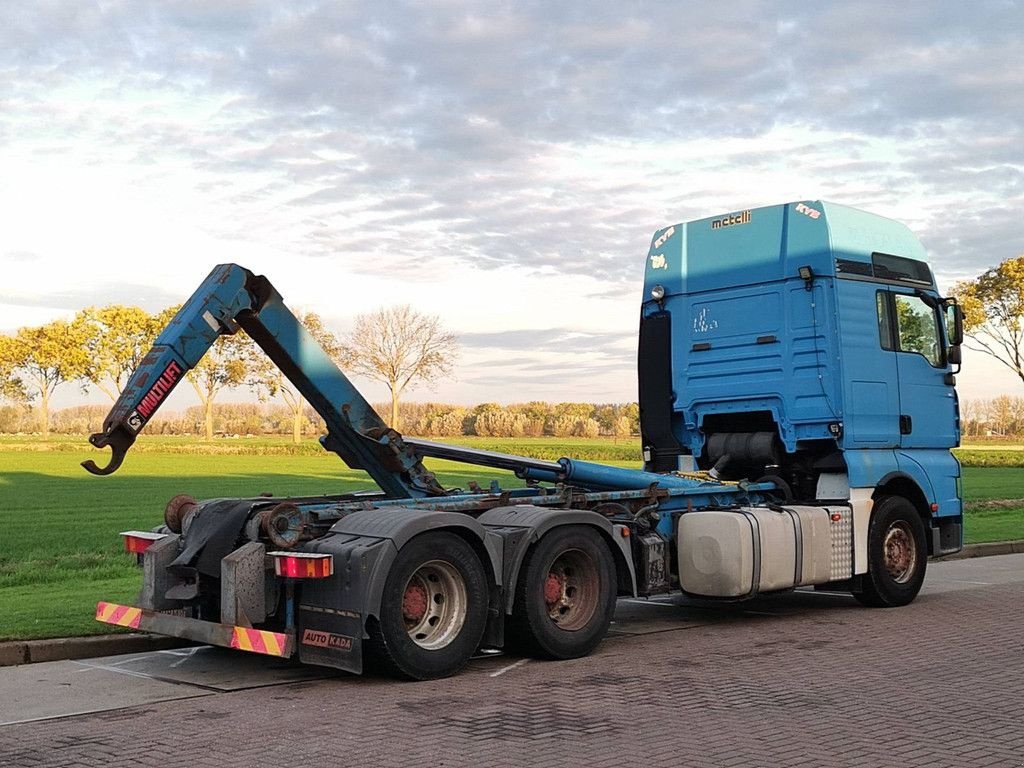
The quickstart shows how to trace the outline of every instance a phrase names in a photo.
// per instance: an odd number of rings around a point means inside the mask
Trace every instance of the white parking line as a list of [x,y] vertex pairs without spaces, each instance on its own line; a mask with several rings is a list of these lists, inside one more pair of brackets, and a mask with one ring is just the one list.
[[171,668],[176,668],[190,660],[197,651],[201,650],[202,646],[190,648],[187,653],[175,653],[174,655],[183,657],[169,665]]
[[93,664],[76,660],[71,660],[71,663],[81,667],[77,672],[83,672],[91,670],[101,670],[121,674],[138,678],[151,679],[155,679],[150,675],[116,666],[111,665]]
[[502,668],[497,671],[490,674],[489,677],[493,678],[501,675],[508,671],[526,664],[531,659],[525,659],[525,658],[506,666]]
[[209,648],[209,645],[197,645],[190,648],[166,648],[162,650],[155,651],[158,653],[162,653],[169,656],[188,656],[203,648]]

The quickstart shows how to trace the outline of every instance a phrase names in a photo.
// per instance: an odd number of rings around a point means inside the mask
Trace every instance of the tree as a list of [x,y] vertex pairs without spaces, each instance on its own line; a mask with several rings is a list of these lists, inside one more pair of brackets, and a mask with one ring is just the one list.
[[977,436],[980,432],[980,425],[982,410],[980,401],[976,399],[966,399],[960,401],[960,412],[963,434],[968,437]]
[[[262,396],[274,397],[280,395],[291,413],[293,442],[297,444],[301,442],[303,424],[305,420],[305,401],[299,391],[265,355],[256,354],[255,350],[250,382]],[[316,313],[299,314],[297,318],[330,357],[337,358],[340,353],[338,339],[325,328],[321,319]]]
[[1012,398],[1004,394],[992,399],[990,402],[989,413],[991,421],[991,425],[996,433],[1001,436],[1008,436],[1013,433],[1014,411],[1014,403]]
[[88,362],[84,344],[84,332],[78,324],[59,320],[40,327],[19,329],[15,336],[0,337],[0,373],[4,376],[3,391],[5,397],[25,401],[35,401],[38,397],[40,429],[47,436],[50,428],[49,404],[51,395],[59,385],[82,376]]
[[4,335],[0,335],[0,399],[5,399],[15,403],[27,405],[31,398],[22,381],[17,375],[16,370],[20,354],[21,347],[14,337]]
[[115,402],[124,389],[131,375],[151,348],[156,337],[170,318],[164,313],[158,316],[154,316],[135,306],[112,305],[98,308],[91,307],[81,311],[75,318],[75,322],[81,325],[85,336],[85,347],[88,354],[87,366],[83,374],[84,381],[94,385]]
[[457,341],[455,335],[444,330],[436,316],[421,315],[408,305],[379,309],[374,313],[356,316],[354,329],[340,346],[340,356],[344,366],[353,372],[387,384],[391,394],[391,428],[399,429],[399,400],[404,391],[422,382],[428,383],[451,373],[453,359],[457,353]]
[[214,431],[213,418],[213,406],[215,398],[226,388],[238,386],[248,381],[253,364],[255,344],[244,331],[240,330],[232,335],[220,336],[196,366],[191,369],[186,375],[200,400],[203,411],[206,439],[212,439]]
[[631,402],[623,406],[622,415],[628,419],[630,423],[630,433],[639,433],[639,405],[635,402]]
[[988,270],[972,281],[957,283],[952,292],[963,308],[966,334],[977,346],[967,345],[971,349],[984,352],[1007,366],[1024,382],[1024,254],[1004,261],[998,266]]

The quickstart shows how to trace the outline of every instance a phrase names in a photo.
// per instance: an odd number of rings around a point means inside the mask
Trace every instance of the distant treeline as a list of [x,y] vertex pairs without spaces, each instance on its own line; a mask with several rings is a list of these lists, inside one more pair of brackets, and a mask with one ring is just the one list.
[[969,399],[960,402],[962,434],[966,437],[1024,437],[1024,397],[1012,397],[1005,394],[991,399]]
[[[400,403],[402,433],[427,437],[479,436],[484,437],[625,437],[639,433],[638,404],[551,403],[536,401],[509,405],[491,403],[469,406],[434,403]],[[1024,398],[1004,395],[991,399],[961,400],[961,428],[964,439],[991,437],[1024,438]],[[291,435],[295,425],[291,407],[266,403],[235,403],[213,405],[214,433],[218,435]],[[59,434],[87,434],[99,431],[110,407],[105,405],[86,405],[55,411],[51,417],[52,431]],[[202,435],[204,431],[204,409],[199,405],[178,413],[159,413],[146,428],[147,433],[171,435]],[[36,433],[39,429],[39,418],[31,406],[0,404],[0,434]],[[324,423],[311,407],[306,405],[303,436],[313,437],[325,433]],[[388,414],[391,403],[374,404],[379,414]]]
[[[616,404],[556,403],[536,402],[506,405],[487,403],[470,407],[435,403],[400,403],[402,433],[426,437],[480,436],[485,437],[626,437],[639,432],[639,410],[636,403]],[[213,404],[214,433],[218,435],[291,435],[293,430],[293,411],[287,406],[262,403]],[[110,407],[105,405],[82,405],[55,411],[51,414],[51,431],[58,434],[87,434],[99,431]],[[204,407],[195,406],[178,413],[160,413],[146,427],[146,433],[169,435],[204,435]],[[39,419],[30,406],[0,404],[0,434],[26,434],[39,431]],[[307,405],[303,433],[307,438],[323,434],[326,428],[322,419]],[[388,413],[391,404],[374,404],[378,413]]]

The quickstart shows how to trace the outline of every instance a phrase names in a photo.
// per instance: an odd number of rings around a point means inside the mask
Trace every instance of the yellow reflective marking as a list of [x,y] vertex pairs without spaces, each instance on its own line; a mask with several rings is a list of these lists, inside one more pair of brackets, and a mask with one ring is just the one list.
[[245,629],[240,628],[236,628],[234,630],[239,648],[246,651],[252,651],[252,645]]
[[268,632],[262,632],[265,645],[268,653],[273,655],[282,656],[282,650],[278,642],[278,637],[276,633]]

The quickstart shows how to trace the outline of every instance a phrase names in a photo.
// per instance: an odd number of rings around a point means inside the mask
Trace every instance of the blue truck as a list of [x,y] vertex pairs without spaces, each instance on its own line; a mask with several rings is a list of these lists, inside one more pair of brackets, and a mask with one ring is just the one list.
[[[648,250],[637,352],[643,469],[627,469],[567,458],[546,461],[408,438],[389,428],[281,300],[268,280],[234,264],[217,266],[161,334],[90,443],[112,449],[108,465],[83,464],[93,474],[111,474],[167,396],[220,336],[245,330],[326,421],[322,446],[374,479],[380,490],[311,497],[196,500],[182,493],[167,502],[162,527],[121,533],[142,567],[142,589],[134,606],[100,601],[95,617],[103,622],[360,673],[368,666],[414,680],[456,673],[479,648],[509,648],[541,658],[562,659],[588,655],[605,636],[618,598],[679,592],[699,600],[735,602],[802,587],[849,591],[866,606],[893,607],[911,603],[923,584],[928,557],[956,552],[963,545],[959,465],[951,451],[960,438],[954,374],[959,370],[963,318],[955,300],[940,297],[919,241],[902,224],[855,209],[816,200],[719,215],[657,230]],[[444,489],[424,463],[433,457],[511,471],[522,483]]]

